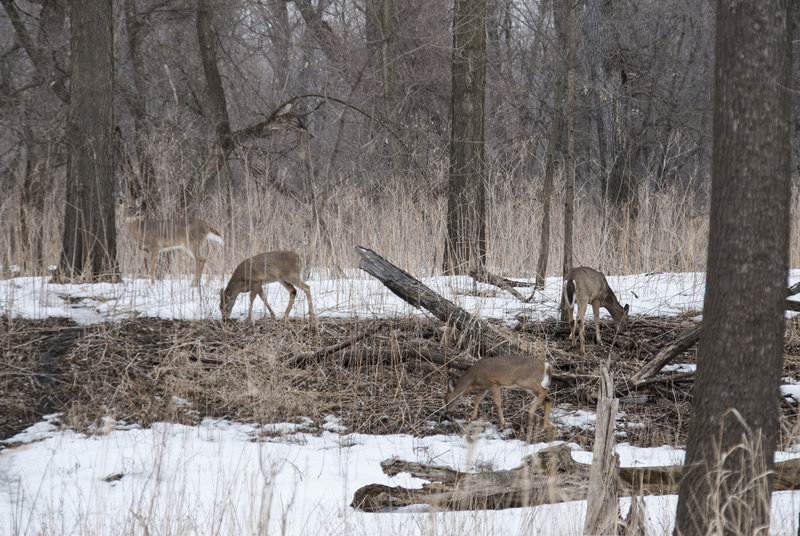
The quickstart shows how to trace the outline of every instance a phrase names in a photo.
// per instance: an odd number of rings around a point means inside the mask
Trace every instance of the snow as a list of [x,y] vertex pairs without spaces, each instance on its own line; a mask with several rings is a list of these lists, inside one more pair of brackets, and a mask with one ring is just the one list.
[[[405,534],[520,534],[565,535],[581,533],[586,504],[580,502],[496,511],[434,512],[420,505],[388,513],[363,513],[348,506],[356,489],[369,483],[419,488],[423,482],[404,473],[390,478],[382,473],[379,462],[392,457],[451,466],[461,470],[512,469],[525,457],[548,445],[506,440],[488,423],[477,437],[435,435],[424,437],[397,435],[374,436],[350,433],[333,414],[317,425],[301,418],[298,423],[258,425],[207,419],[197,426],[158,423],[145,430],[109,419],[90,437],[61,426],[58,415],[51,415],[0,445],[0,534],[210,534],[339,534],[346,535]],[[190,277],[162,280],[152,286],[148,280],[126,278],[121,284],[61,285],[47,284],[47,278],[21,277],[0,281],[0,314],[27,319],[66,317],[85,324],[142,316],[170,319],[219,319],[218,291],[226,282],[220,277],[206,275],[200,289],[190,287]],[[633,314],[660,315],[699,314],[703,305],[704,273],[657,273],[608,278],[621,303],[630,303]],[[364,273],[352,273],[348,279],[310,279],[315,311],[319,316],[371,318],[429,314],[411,307]],[[512,324],[519,314],[538,320],[556,315],[561,283],[552,277],[532,302],[524,304],[487,285],[474,286],[470,278],[433,276],[422,281],[468,311]],[[670,446],[639,448],[620,442],[616,448],[623,466],[671,465],[683,461],[684,450]],[[779,491],[772,496],[771,535],[797,534],[800,493]],[[645,497],[649,535],[671,534],[677,496]],[[594,413],[555,406],[552,420],[557,426],[593,427]],[[264,288],[269,302],[278,314],[286,307],[288,295],[278,283]],[[796,378],[784,378],[780,393],[792,404],[800,402],[800,385]],[[240,296],[231,316],[242,321],[247,315],[247,297]],[[290,315],[304,317],[309,307],[301,292]],[[570,444],[575,460],[589,464],[592,454]],[[781,460],[800,456],[800,447],[775,454]],[[254,320],[267,313],[259,300],[254,307]],[[694,367],[678,363],[671,370],[690,371]],[[800,271],[793,271],[789,283],[800,281]],[[621,498],[623,514],[631,502]]]

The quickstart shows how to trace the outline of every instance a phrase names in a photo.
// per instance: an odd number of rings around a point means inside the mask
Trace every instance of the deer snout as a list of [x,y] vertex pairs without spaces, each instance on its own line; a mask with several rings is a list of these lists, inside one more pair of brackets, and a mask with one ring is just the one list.
[[232,297],[230,291],[226,289],[220,289],[220,300],[219,307],[222,314],[223,320],[228,320],[233,307],[233,300],[230,298]]

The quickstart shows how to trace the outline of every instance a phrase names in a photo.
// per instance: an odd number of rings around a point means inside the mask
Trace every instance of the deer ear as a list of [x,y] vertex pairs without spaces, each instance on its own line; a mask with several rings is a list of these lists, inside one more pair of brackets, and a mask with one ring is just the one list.
[[453,391],[455,386],[455,382],[454,382],[453,378],[448,378],[447,386],[449,391]]
[[135,205],[140,208],[143,202],[143,197],[138,197],[135,202]]

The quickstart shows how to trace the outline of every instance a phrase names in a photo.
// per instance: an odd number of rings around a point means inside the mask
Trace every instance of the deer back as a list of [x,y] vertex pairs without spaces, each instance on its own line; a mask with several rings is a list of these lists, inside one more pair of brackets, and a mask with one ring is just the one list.
[[493,385],[515,387],[537,391],[548,388],[552,373],[552,367],[546,361],[539,359],[523,356],[505,356],[501,357],[482,359],[477,362],[455,382],[451,381],[446,400],[447,405],[460,396],[473,391],[481,391],[489,389]]
[[569,271],[565,277],[567,293],[573,292],[576,300],[585,300],[589,303],[598,302],[599,306],[608,310],[616,324],[624,323],[628,310],[628,306],[623,307],[619,302],[615,294],[608,283],[606,277],[603,273],[588,267],[578,267]]

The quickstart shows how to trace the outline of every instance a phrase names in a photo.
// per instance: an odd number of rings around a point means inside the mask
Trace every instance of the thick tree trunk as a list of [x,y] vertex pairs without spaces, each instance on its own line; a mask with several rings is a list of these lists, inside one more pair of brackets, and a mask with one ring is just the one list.
[[712,197],[709,234],[708,265],[703,324],[686,453],[687,473],[681,483],[675,533],[681,535],[717,533],[724,534],[767,534],[769,525],[771,474],[778,424],[779,385],[783,355],[784,315],[788,266],[790,183],[790,1],[770,0],[750,3],[737,0],[719,0],[717,10]]
[[113,57],[112,6],[110,0],[72,0],[71,5],[71,54],[72,64],[71,91],[66,138],[68,146],[66,201],[60,268],[62,277],[70,280],[85,277],[93,281],[117,279],[114,186],[113,97]]
[[547,273],[549,259],[551,223],[551,203],[553,190],[555,166],[554,162],[562,132],[563,120],[562,101],[564,89],[566,83],[565,76],[566,70],[561,58],[564,52],[568,47],[564,25],[564,14],[566,7],[563,2],[553,2],[556,35],[558,39],[558,44],[553,94],[553,108],[551,128],[549,136],[545,164],[545,175],[541,194],[542,210],[542,217],[540,230],[539,251],[536,272],[536,288],[543,290]]
[[484,170],[484,126],[486,47],[485,26],[485,0],[455,0],[453,19],[453,39],[451,117],[450,165],[447,192],[446,236],[443,268],[447,274],[466,274],[471,267],[485,265],[486,247],[486,224]]
[[214,23],[215,4],[209,0],[199,0],[196,15],[196,29],[201,61],[205,77],[207,98],[204,112],[215,131],[215,145],[209,152],[207,161],[201,167],[201,171],[193,176],[183,193],[185,197],[179,202],[178,211],[190,213],[196,209],[197,200],[204,194],[208,180],[219,173],[222,189],[226,194],[227,207],[229,214],[231,209],[229,174],[227,167],[228,156],[234,148],[234,142],[227,110],[227,99],[217,63],[217,43],[219,39]]
[[138,165],[136,169],[131,169],[132,174],[137,180],[127,186],[134,199],[142,196],[148,217],[158,218],[156,208],[160,206],[160,193],[156,178],[155,165],[150,150],[150,145],[147,110],[147,96],[145,84],[147,73],[141,48],[142,34],[144,26],[138,14],[136,0],[124,0],[124,16],[127,39],[128,51],[131,63],[131,75],[133,90],[126,101],[133,121],[135,155]]

